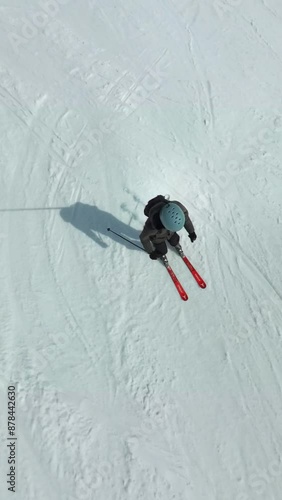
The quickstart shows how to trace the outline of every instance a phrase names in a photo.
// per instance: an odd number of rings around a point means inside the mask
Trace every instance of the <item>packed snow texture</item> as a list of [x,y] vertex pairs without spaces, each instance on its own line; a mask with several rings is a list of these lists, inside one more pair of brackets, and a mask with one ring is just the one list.
[[[0,500],[12,499],[6,478],[9,470],[7,386],[16,384],[16,500],[280,500],[282,487],[282,272],[281,268],[282,138],[282,5],[281,0],[40,0],[0,0],[1,196],[1,262],[0,437]],[[207,283],[206,291],[199,288],[179,257],[170,249],[167,257],[190,297],[182,303],[163,265],[108,231],[108,227],[137,243],[145,220],[144,203],[160,193],[186,204],[199,237],[192,245],[184,229],[180,233],[184,251]]]

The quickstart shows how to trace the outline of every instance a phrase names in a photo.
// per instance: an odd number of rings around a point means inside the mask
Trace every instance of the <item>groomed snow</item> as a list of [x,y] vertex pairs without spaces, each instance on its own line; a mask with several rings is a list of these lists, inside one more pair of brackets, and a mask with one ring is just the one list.
[[[282,264],[281,260],[282,146],[282,4],[280,0],[82,0],[0,0],[1,24],[0,43],[1,181],[0,226],[1,277],[0,298],[1,331],[0,336],[0,499],[13,498],[6,479],[9,469],[7,386],[16,385],[16,500],[281,500],[282,483]],[[177,255],[169,251],[169,261],[190,296],[188,302],[182,302],[162,265],[107,231],[108,226],[137,243],[144,221],[144,203],[157,194],[167,194],[187,205],[199,238],[192,245],[184,230],[181,234],[182,247],[207,283],[206,291],[199,288]]]

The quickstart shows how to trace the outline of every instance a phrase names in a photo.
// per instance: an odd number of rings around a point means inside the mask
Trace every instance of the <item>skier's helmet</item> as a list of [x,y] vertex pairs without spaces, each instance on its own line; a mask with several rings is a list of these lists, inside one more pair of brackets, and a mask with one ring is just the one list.
[[184,227],[185,221],[185,216],[183,210],[175,203],[168,203],[163,206],[160,212],[160,219],[163,225],[167,230],[175,232],[180,230]]

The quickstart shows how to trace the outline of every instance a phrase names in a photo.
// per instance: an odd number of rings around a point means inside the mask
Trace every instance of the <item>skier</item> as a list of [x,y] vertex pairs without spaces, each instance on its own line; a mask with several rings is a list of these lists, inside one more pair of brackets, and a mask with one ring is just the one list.
[[181,249],[179,242],[181,237],[176,233],[184,227],[185,228],[192,243],[196,240],[197,236],[195,232],[193,224],[189,217],[187,208],[178,201],[168,201],[163,195],[159,195],[148,202],[144,210],[144,213],[148,218],[140,235],[140,240],[151,259],[155,260],[159,258],[163,258],[167,252],[167,240],[171,246]]

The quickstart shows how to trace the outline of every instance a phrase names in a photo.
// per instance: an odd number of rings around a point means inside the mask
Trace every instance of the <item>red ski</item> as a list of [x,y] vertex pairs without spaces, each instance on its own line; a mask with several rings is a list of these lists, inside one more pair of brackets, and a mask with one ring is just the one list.
[[186,292],[182,286],[180,282],[173,271],[170,265],[169,264],[167,257],[164,256],[162,259],[163,262],[175,286],[180,296],[183,301],[187,301],[188,300],[188,296]]
[[196,281],[201,288],[204,289],[206,288],[206,284],[202,278],[185,255],[180,245],[179,244],[176,248],[179,254],[186,265],[190,271]]

